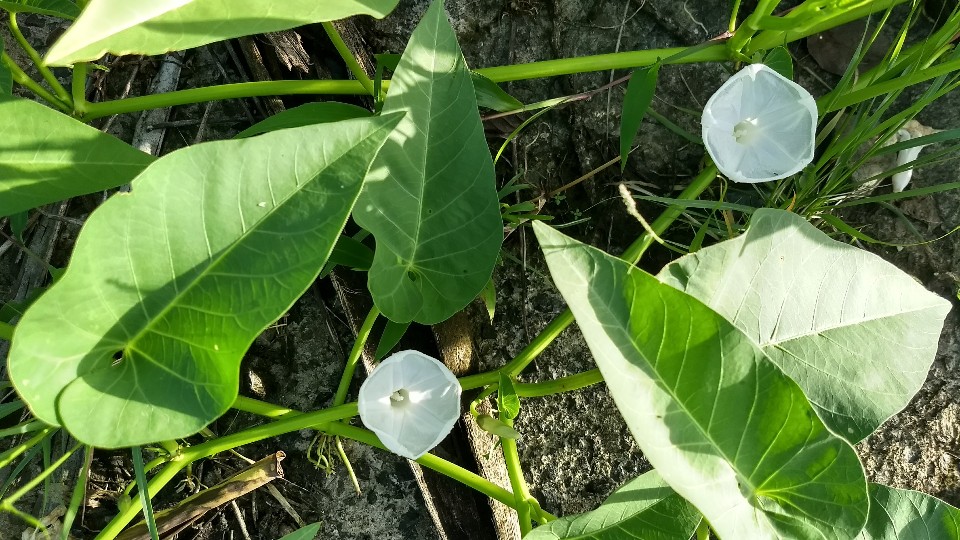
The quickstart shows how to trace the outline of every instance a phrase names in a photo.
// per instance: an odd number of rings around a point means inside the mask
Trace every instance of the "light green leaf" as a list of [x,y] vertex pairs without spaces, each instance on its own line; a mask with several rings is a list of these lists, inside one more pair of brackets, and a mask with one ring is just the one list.
[[256,0],[153,0],[149,2],[133,2],[129,0],[91,0],[77,20],[50,49],[45,60],[48,65],[63,66],[82,61],[96,60],[108,52],[117,55],[137,54],[154,55],[185,49],[240,36],[284,30],[311,23],[336,20],[363,13],[382,19],[396,6],[398,0],[286,0],[279,2]]
[[75,3],[68,0],[10,0],[4,1],[0,0],[0,9],[15,13],[31,13],[54,16],[72,20],[76,18],[80,13],[80,9]]
[[497,403],[500,416],[512,421],[519,415],[520,409],[520,400],[518,396],[512,379],[507,375],[501,371],[499,375],[499,382]]
[[552,278],[571,309],[619,409],[645,456],[675,491],[697,507],[721,538],[742,539],[790,538],[797,539],[849,538],[858,533],[866,518],[868,505],[864,472],[851,445],[827,431],[795,383],[778,370],[749,338],[697,299],[663,283],[626,262],[582,244],[539,222],[533,227],[545,254]]
[[697,251],[666,266],[659,279],[700,299],[734,324],[764,350],[769,357],[801,387],[828,427],[855,443],[907,405],[923,383],[935,355],[943,322],[951,304],[926,290],[910,276],[878,256],[831,239],[796,214],[780,210],[757,209],[744,236]]
[[128,183],[152,161],[152,157],[113,137],[33,101],[22,99],[0,100],[0,118],[5,119],[0,127],[0,216],[7,216],[49,203],[122,185]]
[[278,130],[356,118],[361,118],[371,116],[371,112],[358,106],[336,102],[320,102],[301,105],[275,114],[237,134],[234,138],[243,138]]
[[314,540],[316,536],[319,532],[322,526],[322,522],[312,524],[308,525],[298,530],[284,536],[280,540]]
[[616,491],[595,510],[584,514],[563,517],[533,530],[523,540],[689,540],[702,518],[696,509],[671,489],[656,471],[650,471],[632,480]]
[[418,25],[395,72],[383,112],[404,111],[408,113],[376,159],[374,170],[368,177],[353,215],[359,225],[374,234],[377,244],[368,282],[374,301],[385,316],[397,322],[415,321],[426,325],[443,321],[464,307],[480,293],[491,276],[503,237],[492,160],[484,137],[470,74],[440,2],[434,2]]
[[200,144],[169,154],[146,169],[132,184],[132,193],[115,195],[91,215],[80,234],[67,273],[28,309],[16,329],[9,357],[10,378],[38,419],[67,428],[79,441],[99,447],[123,447],[190,436],[226,411],[237,395],[239,362],[253,339],[292,305],[314,280],[329,255],[359,193],[366,169],[400,116],[391,116],[285,130],[249,139]]
[[476,420],[481,429],[498,437],[517,440],[521,435],[511,426],[502,421],[487,414],[482,414],[476,417]]
[[960,539],[960,510],[932,496],[915,491],[899,489],[877,484],[870,484],[871,507],[868,522],[857,538],[861,540],[955,540]]

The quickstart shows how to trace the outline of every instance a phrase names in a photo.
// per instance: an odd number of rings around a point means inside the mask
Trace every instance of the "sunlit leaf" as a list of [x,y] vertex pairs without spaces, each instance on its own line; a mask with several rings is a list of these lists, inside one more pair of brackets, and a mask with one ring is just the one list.
[[416,29],[393,76],[383,112],[403,111],[407,114],[379,155],[354,212],[357,223],[375,236],[377,246],[367,282],[377,307],[392,321],[431,324],[443,321],[467,305],[480,293],[492,274],[503,236],[492,161],[483,133],[470,74],[440,2],[434,2]]
[[314,280],[327,259],[357,197],[368,166],[397,120],[398,115],[280,131],[249,139],[200,144],[166,155],[133,181],[132,193],[115,195],[90,216],[80,234],[67,273],[27,310],[16,329],[9,357],[9,372],[13,383],[39,420],[66,427],[78,440],[100,447],[123,447],[192,435],[225,411],[237,397],[239,362],[253,339],[292,305]]
[[152,55],[190,48],[235,37],[283,30],[311,23],[336,20],[359,14],[382,18],[396,6],[398,0],[288,0],[281,2],[265,2],[261,0],[152,0],[148,2],[136,2],[129,0],[90,0],[80,17],[49,50],[45,61],[50,65],[68,65],[81,61],[96,60],[108,52],[117,55],[135,54]]
[[796,384],[772,364],[752,340],[703,303],[627,263],[578,242],[541,223],[533,225],[555,283],[571,309],[620,412],[644,454],[672,488],[700,510],[720,537],[733,539],[776,538],[806,539],[849,538],[858,533],[866,519],[868,504],[864,473],[852,446],[826,429]]
[[616,491],[595,510],[582,514],[564,517],[534,529],[524,540],[689,540],[701,519],[700,513],[667,485],[656,471],[650,471],[632,480]]
[[49,203],[130,183],[154,158],[113,137],[36,102],[17,98],[0,101],[0,117],[4,120],[0,126],[0,216],[7,216]]
[[238,133],[234,138],[243,138],[278,130],[356,118],[367,117],[371,115],[370,111],[354,105],[335,102],[318,102],[305,104],[282,111]]
[[700,299],[734,324],[764,350],[769,357],[800,386],[827,425],[852,442],[859,441],[908,404],[923,383],[934,358],[943,321],[950,308],[949,302],[926,290],[910,276],[876,255],[829,238],[800,216],[781,210],[757,209],[745,234],[688,255],[665,267],[659,279]]
[[875,484],[870,484],[871,507],[868,521],[862,532],[857,536],[857,540],[955,540],[960,539],[960,510],[947,503],[927,494]]
[[32,13],[59,17],[71,20],[75,19],[80,13],[80,9],[75,3],[68,0],[0,0],[0,8],[12,12]]

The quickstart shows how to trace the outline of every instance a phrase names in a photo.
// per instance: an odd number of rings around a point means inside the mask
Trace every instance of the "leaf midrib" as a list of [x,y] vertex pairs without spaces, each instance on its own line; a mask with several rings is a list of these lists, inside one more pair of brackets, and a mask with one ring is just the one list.
[[[209,272],[217,266],[251,235],[258,231],[258,227],[250,227],[245,231],[204,268],[191,283],[178,292],[157,315],[149,319],[142,329],[135,335],[126,341],[125,349],[136,344],[139,340],[152,331],[153,325],[162,320],[179,302],[183,298],[208,276]],[[300,194],[304,188],[312,183],[347,154],[382,130],[382,125],[348,147],[344,152],[329,162],[307,181],[301,184],[286,197],[282,199],[280,204],[276,204],[261,216],[261,218],[254,224],[259,225],[266,221],[294,197]],[[335,242],[330,245],[331,251]]]

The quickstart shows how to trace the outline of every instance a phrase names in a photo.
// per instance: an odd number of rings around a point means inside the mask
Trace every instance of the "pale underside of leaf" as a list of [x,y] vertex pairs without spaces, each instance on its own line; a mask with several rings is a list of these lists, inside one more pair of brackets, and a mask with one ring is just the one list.
[[61,17],[67,19],[74,19],[79,15],[80,11],[76,4],[68,0],[12,0],[8,1],[0,1],[0,8],[16,13],[20,12],[25,13],[33,13]]
[[733,323],[756,342],[779,367],[798,383],[829,427],[854,443],[864,438],[888,418],[904,408],[923,383],[936,352],[942,323],[951,305],[925,289],[911,277],[876,255],[830,239],[798,215],[779,210],[761,209],[754,213],[749,229],[741,237],[712,246],[671,263],[660,274],[659,279],[700,299]]
[[815,539],[849,537],[857,533],[867,516],[866,484],[859,461],[850,445],[830,433],[818,419],[798,387],[771,364],[756,345],[707,306],[618,259],[574,241],[538,222],[534,227],[556,284],[573,312],[618,407],[647,458],[674,489],[702,512],[714,529],[724,538],[782,538]]
[[126,184],[153,161],[152,157],[111,136],[40,104],[29,100],[13,98],[0,101],[0,115],[4,120],[0,130],[0,216],[5,216],[61,200]]
[[11,379],[36,416],[47,423],[64,425],[78,440],[104,448],[135,445],[189,436],[224,412],[237,395],[239,361],[257,334],[284,313],[320,272],[346,220],[374,154],[398,119],[396,115],[281,131],[246,140],[200,144],[163,157],[134,181],[132,194],[116,195],[90,216],[80,236],[66,274],[27,311],[16,330],[9,360]]
[[69,65],[79,61],[96,60],[108,52],[117,55],[135,54],[152,55],[195,47],[216,41],[247,35],[283,30],[306,24],[340,19],[359,14],[364,14],[382,18],[394,8],[398,0],[286,0],[282,2],[267,2],[260,0],[155,0],[148,2],[136,2],[128,0],[91,0],[78,19],[51,48],[45,60],[48,65]]
[[483,289],[491,275],[503,237],[492,161],[483,133],[470,73],[439,1],[434,3],[417,27],[391,81],[390,92],[385,101],[384,112],[403,111],[407,114],[378,156],[375,168],[368,177],[353,217],[376,238],[376,251],[369,275],[369,288],[378,307],[392,321],[432,324],[445,320],[473,300]]

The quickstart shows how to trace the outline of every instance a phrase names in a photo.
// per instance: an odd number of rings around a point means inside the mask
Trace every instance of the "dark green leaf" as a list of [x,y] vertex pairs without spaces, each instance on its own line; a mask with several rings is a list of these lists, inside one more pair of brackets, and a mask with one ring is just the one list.
[[11,231],[14,237],[23,242],[23,234],[25,231],[29,221],[29,213],[25,211],[9,215],[9,220]]
[[782,46],[778,46],[768,51],[763,59],[763,63],[786,78],[792,80],[794,72],[793,67],[793,60],[788,50]]
[[[0,99],[3,99],[12,96],[12,89],[13,81],[12,74],[6,64],[0,62]],[[0,54],[4,53],[4,44],[2,39],[0,39]]]
[[523,103],[507,93],[496,83],[480,74],[472,73],[472,78],[476,95],[478,106],[500,112],[504,112],[519,109],[523,107]]
[[383,358],[392,351],[408,329],[410,323],[397,323],[388,319],[378,344],[375,354],[375,358],[379,360]]
[[128,183],[152,161],[152,157],[113,137],[38,103],[23,99],[0,100],[0,118],[4,119],[0,129],[0,216],[7,216],[53,202],[118,186]]
[[719,537],[735,539],[774,538],[809,539],[850,538],[859,532],[867,517],[868,499],[863,469],[851,445],[825,428],[795,382],[783,374],[751,339],[699,300],[670,286],[626,262],[578,242],[537,221],[533,227],[545,255],[553,280],[571,309],[616,404],[645,456],[672,488],[702,512]]
[[2,0],[0,3],[0,8],[15,13],[32,13],[53,16],[72,20],[80,15],[80,10],[76,4],[68,0]]
[[341,235],[338,240],[330,256],[329,262],[333,264],[359,270],[367,270],[373,262],[373,251],[363,243],[347,235]]
[[280,112],[238,133],[234,138],[243,138],[278,130],[344,120],[371,116],[370,111],[354,105],[335,102],[322,102],[318,103],[309,103]]
[[894,488],[877,484],[870,484],[871,507],[868,521],[857,540],[960,540],[960,510],[932,496],[919,492]]
[[701,519],[700,513],[689,503],[673,491],[656,471],[650,471],[630,481],[616,491],[595,510],[582,514],[564,517],[537,528],[527,535],[523,540],[689,540]]
[[624,99],[620,130],[620,148],[621,170],[625,169],[629,153],[641,124],[642,120],[651,104],[655,93],[660,66],[659,62],[650,66],[636,69],[631,76]]
[[479,116],[471,76],[440,2],[434,2],[416,29],[392,79],[383,112],[406,111],[406,116],[379,154],[354,211],[354,219],[377,239],[374,261],[369,272],[368,285],[377,307],[392,321],[432,324],[445,320],[476,298],[491,277],[503,236],[492,161]]
[[51,425],[62,425],[80,441],[100,447],[124,447],[191,435],[225,412],[237,396],[240,360],[255,337],[286,311],[311,284],[329,256],[361,188],[363,177],[376,152],[401,117],[393,115],[278,131],[249,139],[198,144],[164,156],[133,181],[131,193],[116,195],[91,214],[79,236],[67,273],[29,308],[19,323],[9,356],[10,380],[38,418]]

